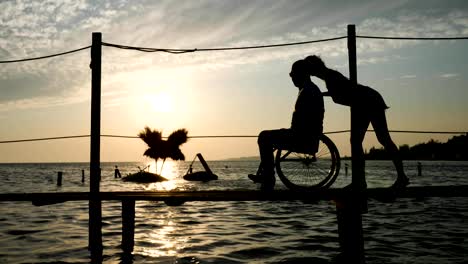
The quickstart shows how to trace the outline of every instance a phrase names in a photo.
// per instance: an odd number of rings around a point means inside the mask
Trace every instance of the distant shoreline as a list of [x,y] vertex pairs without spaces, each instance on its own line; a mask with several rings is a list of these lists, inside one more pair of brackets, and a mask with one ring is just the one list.
[[215,161],[260,161],[260,157],[258,156],[248,156],[246,157],[242,157],[230,158],[219,160],[212,160]]
[[[425,158],[419,159],[407,159],[403,158],[403,161],[468,161],[467,159],[423,159]],[[366,161],[392,161],[391,159],[383,158],[385,159],[371,158],[365,158]],[[345,156],[347,157],[342,157],[341,160],[347,160],[351,161],[351,157],[349,157]]]

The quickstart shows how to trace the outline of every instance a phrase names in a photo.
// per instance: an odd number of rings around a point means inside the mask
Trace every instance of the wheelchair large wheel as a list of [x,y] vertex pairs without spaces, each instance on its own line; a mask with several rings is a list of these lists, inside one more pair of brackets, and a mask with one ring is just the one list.
[[319,141],[319,145],[317,153],[307,153],[278,149],[276,154],[275,163],[277,173],[282,182],[289,188],[295,190],[312,190],[322,188],[327,188],[333,184],[339,174],[340,164],[340,158],[339,153],[334,143],[326,136],[322,135]]

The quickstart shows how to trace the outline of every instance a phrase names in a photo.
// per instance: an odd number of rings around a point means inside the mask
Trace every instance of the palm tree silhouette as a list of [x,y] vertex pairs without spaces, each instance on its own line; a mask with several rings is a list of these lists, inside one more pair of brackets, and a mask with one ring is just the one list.
[[185,160],[185,155],[180,151],[180,146],[186,142],[187,142],[188,138],[187,136],[188,132],[186,129],[179,129],[171,133],[166,141],[162,139],[162,132],[155,130],[151,130],[147,125],[143,130],[139,132],[138,137],[140,138],[147,144],[148,148],[143,155],[151,158],[155,159],[156,167],[157,170],[157,163],[159,159],[162,159],[163,161],[160,171],[161,174],[166,159],[170,158],[174,160]]

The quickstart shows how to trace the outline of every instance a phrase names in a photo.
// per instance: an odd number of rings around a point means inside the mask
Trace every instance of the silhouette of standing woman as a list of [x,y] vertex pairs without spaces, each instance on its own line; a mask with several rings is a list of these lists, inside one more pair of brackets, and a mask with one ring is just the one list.
[[[356,124],[357,132],[353,134],[357,137],[356,142],[361,142],[358,147],[360,152],[363,153],[362,143],[368,127],[371,122],[378,140],[390,154],[397,171],[397,179],[391,188],[405,188],[409,183],[409,179],[404,173],[402,161],[399,155],[398,148],[392,140],[388,129],[385,112],[388,107],[380,94],[372,88],[358,84],[357,87],[352,87],[350,80],[337,71],[327,68],[321,58],[315,55],[307,57],[305,60],[308,64],[309,74],[325,81],[328,93],[332,98],[335,103],[348,106],[352,106],[356,114],[357,120],[353,120]],[[365,187],[365,178],[363,183]]]

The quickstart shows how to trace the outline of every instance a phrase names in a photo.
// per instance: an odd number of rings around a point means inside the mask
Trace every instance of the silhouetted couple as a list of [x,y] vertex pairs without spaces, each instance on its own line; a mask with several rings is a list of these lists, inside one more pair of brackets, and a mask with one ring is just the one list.
[[[354,87],[350,80],[337,71],[327,68],[320,57],[314,55],[295,62],[292,66],[290,76],[294,84],[298,88],[299,92],[292,117],[291,129],[267,130],[260,132],[258,139],[261,161],[260,171],[255,175],[248,175],[252,180],[261,182],[261,190],[273,190],[275,184],[273,151],[280,146],[286,149],[290,146],[310,146],[317,152],[319,137],[322,133],[324,112],[323,96],[319,88],[311,81],[310,76],[314,76],[325,81],[328,92],[324,93],[331,96],[334,102],[343,105],[353,107],[353,121],[356,125],[352,128],[359,130],[352,134],[358,137],[356,141],[362,143],[357,146],[363,155],[362,144],[368,127],[371,122],[378,139],[391,156],[398,176],[391,188],[403,188],[409,184],[409,180],[404,172],[401,158],[397,147],[392,140],[388,129],[385,112],[388,107],[379,93],[371,88],[360,84]],[[366,187],[365,179],[363,178],[358,187]]]

